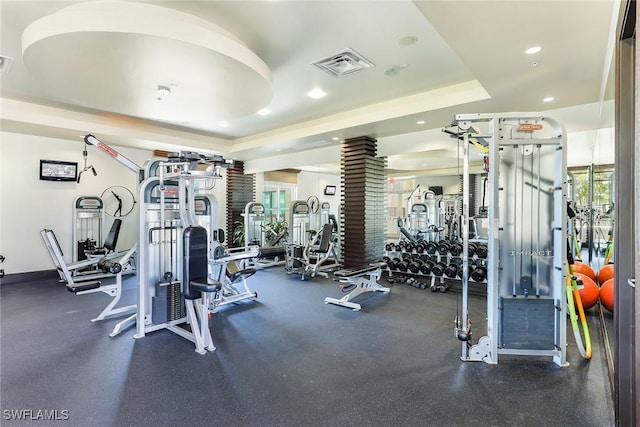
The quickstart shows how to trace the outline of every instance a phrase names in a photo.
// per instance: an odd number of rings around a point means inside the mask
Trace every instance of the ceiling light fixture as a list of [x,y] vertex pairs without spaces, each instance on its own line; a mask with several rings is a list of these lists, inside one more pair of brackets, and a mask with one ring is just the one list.
[[418,37],[414,35],[407,35],[398,39],[398,44],[402,46],[408,46],[414,44],[418,41]]
[[225,121],[219,121],[218,124],[219,127],[227,127],[229,126],[229,122]]
[[319,88],[315,88],[308,92],[307,91],[307,96],[313,99],[319,99],[324,97],[328,94],[326,92]]
[[258,115],[265,116],[269,114],[270,114],[270,110],[269,110],[265,108],[260,110],[257,113]]
[[424,120],[421,120],[417,121],[418,126],[419,125],[421,125],[425,124],[425,121]]
[[539,53],[542,49],[540,46],[534,46],[525,50],[525,53],[528,55]]
[[545,97],[544,99],[543,97],[543,102],[547,102],[546,103],[554,101],[556,99],[553,97]]

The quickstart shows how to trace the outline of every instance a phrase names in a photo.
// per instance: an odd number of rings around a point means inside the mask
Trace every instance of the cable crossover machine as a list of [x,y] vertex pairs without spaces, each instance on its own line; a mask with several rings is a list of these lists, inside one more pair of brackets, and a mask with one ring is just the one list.
[[[457,114],[451,126],[443,130],[462,142],[464,161],[462,234],[463,238],[462,308],[455,320],[455,335],[462,343],[461,360],[466,361],[482,361],[493,364],[498,363],[498,355],[550,356],[557,365],[566,367],[566,344],[567,302],[565,298],[567,226],[566,198],[567,192],[566,169],[566,132],[563,126],[551,118],[533,114],[512,113],[508,114]],[[488,148],[488,200],[487,313],[486,335],[473,344],[468,300],[469,266],[469,151],[474,146]]]

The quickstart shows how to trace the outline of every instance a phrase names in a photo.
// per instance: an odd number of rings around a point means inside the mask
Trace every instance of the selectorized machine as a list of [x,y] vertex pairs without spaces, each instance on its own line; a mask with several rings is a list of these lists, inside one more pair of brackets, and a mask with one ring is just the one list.
[[254,202],[250,202],[245,206],[244,215],[245,246],[259,246],[259,256],[249,261],[250,266],[258,269],[281,265],[285,262],[285,245],[287,240],[288,230],[286,229],[278,231],[274,230],[270,225],[265,222],[265,207],[262,203]]
[[[213,188],[217,180],[221,179],[220,169],[232,165],[220,156],[206,156],[193,152],[171,153],[168,160],[159,162],[157,166],[158,173],[143,180],[139,189],[140,210],[139,227],[139,289],[135,338],[141,338],[154,331],[166,329],[193,342],[199,354],[215,350],[209,329],[209,315],[225,304],[255,298],[258,294],[249,290],[243,281],[256,271],[242,268],[236,264],[228,268],[231,263],[254,257],[258,254],[257,247],[226,249],[219,240],[221,233],[201,226],[207,222],[197,218],[196,193],[201,190],[205,192]],[[212,226],[218,213],[212,213],[207,219]],[[235,286],[241,280],[245,285],[243,290]]]
[[299,200],[291,203],[290,207],[291,229],[290,235],[291,243],[285,244],[285,271],[289,274],[299,274],[303,280],[307,278],[312,278],[318,275],[328,277],[327,271],[339,266],[337,254],[335,249],[336,237],[333,223],[325,223],[320,232],[308,229],[310,221],[310,210],[307,202]]
[[[462,341],[462,360],[498,363],[499,355],[549,356],[560,366],[566,366],[566,332],[567,304],[564,295],[567,275],[565,262],[567,237],[566,194],[566,132],[562,125],[549,117],[527,114],[457,114],[452,126],[455,130],[444,130],[463,141],[463,216],[461,223],[463,242],[462,253],[462,308],[455,321],[455,336]],[[469,150],[475,145],[488,151],[488,194],[487,315],[486,335],[473,343],[468,294],[469,272]]]

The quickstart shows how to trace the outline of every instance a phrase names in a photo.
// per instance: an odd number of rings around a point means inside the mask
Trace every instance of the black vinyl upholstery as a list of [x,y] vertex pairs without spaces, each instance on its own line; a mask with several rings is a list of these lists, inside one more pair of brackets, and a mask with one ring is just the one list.
[[185,229],[183,238],[184,245],[182,289],[184,297],[191,300],[200,298],[202,292],[215,292],[221,290],[221,284],[216,281],[208,282],[208,241],[207,232],[205,228],[198,226],[190,226]]

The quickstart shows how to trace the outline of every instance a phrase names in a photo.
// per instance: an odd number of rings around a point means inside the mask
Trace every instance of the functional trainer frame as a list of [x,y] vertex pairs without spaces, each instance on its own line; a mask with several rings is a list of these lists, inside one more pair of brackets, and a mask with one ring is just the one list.
[[[508,114],[457,114],[453,123],[461,132],[455,134],[463,143],[464,164],[462,233],[463,237],[463,280],[461,317],[456,318],[456,336],[463,341],[461,360],[497,363],[499,354],[542,356],[551,356],[556,364],[566,367],[566,299],[564,294],[566,275],[566,167],[566,132],[563,126],[551,118],[535,114],[512,113]],[[488,147],[490,166],[488,176],[489,190],[488,217],[489,223],[487,291],[487,332],[476,344],[472,344],[471,323],[468,313],[468,274],[469,180],[469,143]]]

